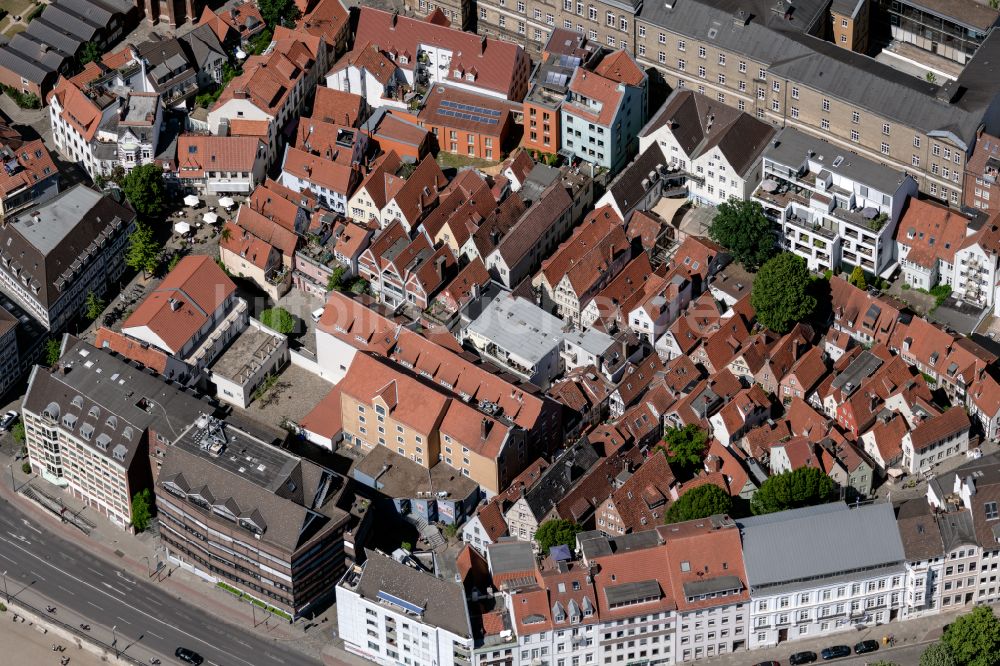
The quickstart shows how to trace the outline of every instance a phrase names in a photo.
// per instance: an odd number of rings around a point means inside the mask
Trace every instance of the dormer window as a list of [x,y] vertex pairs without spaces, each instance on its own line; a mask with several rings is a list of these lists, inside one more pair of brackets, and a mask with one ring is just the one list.
[[462,74],[461,70],[457,69],[453,70],[453,76],[456,78],[462,78]]
[[408,56],[402,55],[401,55],[399,59],[400,64],[407,64],[409,60]]
[[984,505],[985,516],[987,520],[995,520],[1000,517],[1000,513],[998,513],[998,506],[997,502],[986,502]]
[[466,80],[471,82],[474,81],[475,81],[475,76],[471,73],[467,74],[466,75]]

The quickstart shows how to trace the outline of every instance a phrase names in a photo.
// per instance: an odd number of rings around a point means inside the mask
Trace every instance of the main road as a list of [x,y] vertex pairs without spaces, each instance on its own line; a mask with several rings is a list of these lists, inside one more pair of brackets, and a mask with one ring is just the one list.
[[120,649],[132,645],[144,655],[149,651],[168,656],[167,663],[172,663],[175,649],[180,645],[194,650],[215,666],[316,666],[319,662],[276,642],[264,640],[255,635],[232,626],[191,605],[186,604],[150,583],[126,574],[106,561],[89,554],[85,548],[41,529],[15,506],[3,499],[0,503],[0,572],[5,572],[6,593],[32,595],[26,601],[37,607],[41,605],[34,595],[40,595],[57,608],[55,616],[66,621],[70,615],[81,618],[108,634],[105,643],[111,643],[110,627],[116,627],[117,645]]

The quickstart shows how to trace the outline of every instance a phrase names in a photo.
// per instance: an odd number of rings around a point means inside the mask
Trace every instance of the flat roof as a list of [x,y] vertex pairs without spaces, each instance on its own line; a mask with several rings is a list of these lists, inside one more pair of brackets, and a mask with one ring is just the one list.
[[476,483],[446,464],[437,464],[428,469],[398,454],[385,446],[377,446],[353,467],[354,478],[360,482],[366,482],[357,476],[358,472],[375,481],[377,490],[387,496],[395,498],[418,498],[425,494],[429,497],[435,496],[439,493],[446,493],[445,497],[457,500],[463,500],[471,496],[479,488]]
[[818,169],[809,168],[815,173],[821,170],[827,170],[844,178],[870,187],[887,194],[894,195],[906,176],[905,172],[893,169],[834,145],[818,137],[812,136],[790,127],[786,127],[773,137],[763,153],[763,157],[787,166],[796,168],[808,161],[813,168],[818,165]]
[[533,366],[539,362],[555,348],[559,347],[563,336],[564,321],[548,313],[543,309],[528,301],[509,294],[505,294],[494,299],[489,305],[468,327],[468,331],[488,339],[512,356],[529,366]]
[[285,342],[285,336],[256,327],[251,325],[244,331],[237,338],[214,363],[211,368],[212,373],[241,384],[248,380],[265,361],[271,357]]

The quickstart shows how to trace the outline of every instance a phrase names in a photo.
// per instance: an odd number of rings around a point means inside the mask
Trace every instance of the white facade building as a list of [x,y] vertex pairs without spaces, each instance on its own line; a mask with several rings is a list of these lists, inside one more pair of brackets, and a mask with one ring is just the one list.
[[917,182],[904,172],[896,171],[793,129],[787,128],[778,134],[764,152],[761,186],[754,195],[770,218],[780,226],[783,247],[806,260],[810,269],[815,271],[836,270],[843,264],[862,267],[869,275],[887,276],[896,266],[895,230],[907,198],[917,194]]

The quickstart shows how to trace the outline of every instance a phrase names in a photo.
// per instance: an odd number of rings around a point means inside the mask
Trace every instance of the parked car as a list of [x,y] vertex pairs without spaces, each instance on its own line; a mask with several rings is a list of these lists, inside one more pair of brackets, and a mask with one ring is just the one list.
[[760,662],[754,665],[757,666],[781,666],[780,662],[771,660],[773,661],[768,661]]
[[863,654],[873,652],[879,650],[879,643],[875,640],[865,640],[856,644],[854,649],[856,654]]
[[204,660],[202,656],[196,652],[187,648],[179,647],[175,651],[175,657],[178,659],[194,666],[200,666]]
[[839,645],[837,646],[833,646],[826,648],[821,651],[821,658],[824,660],[830,660],[850,656],[852,652],[850,647],[846,645]]
[[0,419],[0,429],[6,431],[13,427],[19,418],[19,414],[15,411],[12,410],[5,413]]
[[817,661],[817,656],[815,652],[809,651],[803,651],[791,655],[789,659],[789,664],[792,666],[798,666],[811,663]]

